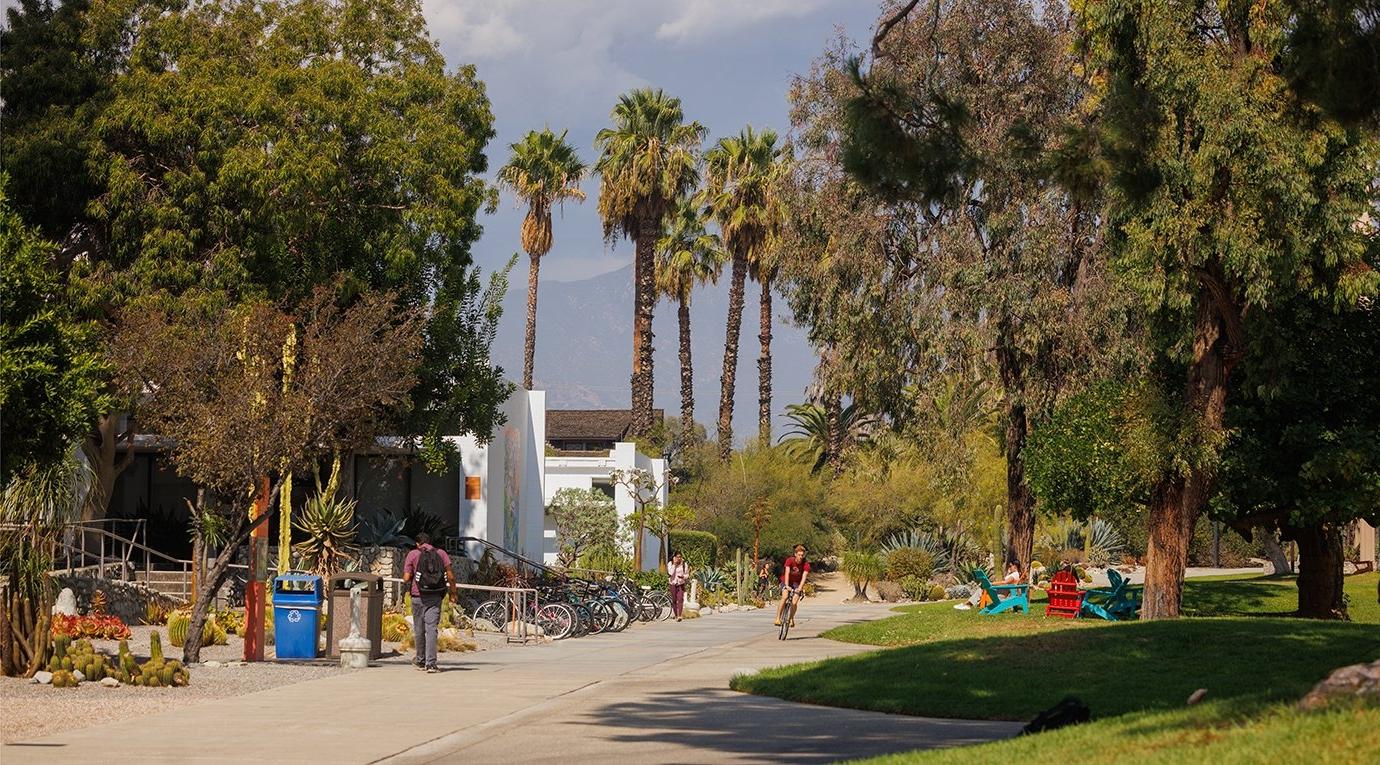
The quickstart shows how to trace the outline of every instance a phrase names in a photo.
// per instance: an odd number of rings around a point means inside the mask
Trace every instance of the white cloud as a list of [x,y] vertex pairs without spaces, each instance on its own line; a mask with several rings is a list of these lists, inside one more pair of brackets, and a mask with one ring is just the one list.
[[825,0],[686,0],[678,4],[678,12],[670,19],[662,23],[656,30],[656,38],[681,43],[701,41],[728,34],[774,19],[806,16],[820,8]]
[[512,54],[522,50],[527,42],[525,36],[515,28],[509,18],[513,3],[458,2],[454,0],[424,0],[423,9],[431,34],[445,46],[462,51],[475,59],[488,59]]

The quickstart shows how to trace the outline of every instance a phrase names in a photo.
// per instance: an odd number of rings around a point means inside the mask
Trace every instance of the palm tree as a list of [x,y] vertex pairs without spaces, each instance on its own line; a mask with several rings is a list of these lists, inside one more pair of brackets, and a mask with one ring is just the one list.
[[566,130],[557,136],[549,128],[541,131],[530,131],[521,142],[512,144],[510,159],[498,172],[498,182],[509,188],[529,207],[521,227],[521,245],[530,257],[523,381],[524,388],[530,390],[533,384],[538,278],[540,259],[551,250],[553,242],[552,227],[552,208],[568,199],[582,201],[586,196],[578,187],[586,169],[573,148],[566,141]]
[[811,473],[819,471],[834,458],[834,442],[838,440],[838,451],[868,441],[876,419],[862,413],[853,403],[843,408],[835,415],[831,415],[828,407],[813,403],[787,405],[787,417],[792,423],[791,429],[782,436],[780,443],[786,448],[787,454],[797,461],[811,463]]
[[681,376],[681,423],[687,443],[693,434],[693,377],[691,351],[691,328],[689,306],[693,289],[700,284],[716,282],[727,256],[718,235],[706,231],[701,213],[689,199],[682,199],[668,218],[665,233],[657,243],[657,286],[662,295],[678,302],[679,349]]
[[599,205],[606,240],[622,234],[635,242],[635,290],[633,371],[631,379],[632,429],[635,435],[645,434],[652,426],[653,380],[652,323],[655,300],[655,250],[666,214],[678,199],[687,195],[698,185],[698,149],[706,129],[697,122],[686,123],[680,101],[658,89],[643,88],[622,95],[610,114],[614,126],[600,130],[595,140],[602,153],[594,168],[602,177]]
[[[739,339],[744,301],[745,278],[750,267],[758,277],[770,271],[767,258],[782,217],[782,207],[776,191],[777,182],[784,167],[784,151],[776,145],[777,136],[771,129],[757,133],[749,126],[737,136],[721,139],[706,155],[706,184],[700,198],[719,225],[726,248],[733,259],[717,437],[721,459],[727,460],[732,444],[732,420]],[[767,279],[762,337],[765,364],[759,362],[764,388],[759,387],[759,421],[765,438],[769,440],[770,390],[770,284]],[[762,410],[766,412],[765,423],[760,422]]]

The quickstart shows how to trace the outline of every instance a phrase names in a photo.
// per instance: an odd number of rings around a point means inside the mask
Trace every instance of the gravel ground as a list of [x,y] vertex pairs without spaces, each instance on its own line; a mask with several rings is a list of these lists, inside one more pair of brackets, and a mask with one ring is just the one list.
[[[66,730],[148,715],[179,706],[247,694],[274,687],[323,678],[346,672],[335,661],[323,659],[313,663],[277,663],[272,661],[238,666],[191,666],[189,687],[151,688],[127,686],[111,689],[89,681],[74,689],[60,689],[32,683],[29,679],[0,677],[0,743],[34,740]],[[239,662],[243,654],[243,640],[231,634],[227,645],[202,647],[201,661]],[[132,627],[129,648],[141,662],[149,656],[149,634],[157,627]],[[380,664],[403,663],[411,659],[411,652],[398,653],[398,644],[384,642]],[[475,636],[480,651],[502,644],[502,636]],[[114,656],[118,649],[118,641],[94,640],[95,647]],[[166,629],[160,629],[167,658],[180,658],[181,651],[166,643]],[[274,658],[272,646],[266,647],[266,659]]]

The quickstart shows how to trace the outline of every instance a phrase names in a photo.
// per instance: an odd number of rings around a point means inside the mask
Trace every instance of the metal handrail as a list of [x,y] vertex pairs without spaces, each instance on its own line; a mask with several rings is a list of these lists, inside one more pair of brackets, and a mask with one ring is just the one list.
[[[66,570],[70,572],[86,566],[73,567],[71,555],[76,554],[79,562],[84,563],[87,558],[94,558],[101,569],[108,565],[120,565],[123,576],[127,577],[132,567],[131,559],[136,551],[143,553],[146,582],[151,579],[153,558],[157,558],[174,565],[184,576],[181,585],[181,600],[188,603],[191,599],[190,583],[185,576],[191,573],[194,566],[192,561],[175,558],[134,539],[122,536],[100,526],[98,522],[75,522],[69,525],[80,538],[80,547],[65,539],[60,542],[66,555]],[[119,543],[121,555],[106,556],[106,539]],[[100,540],[100,550],[87,550],[87,536],[94,533]],[[142,530],[145,526],[140,522],[139,526]]]
[[459,543],[477,543],[486,548],[494,551],[545,573],[560,575],[560,571],[545,564],[534,561],[494,543],[482,538],[470,536],[453,537],[449,536],[444,539],[447,552],[459,552]]
[[[455,587],[462,589],[504,593],[505,609],[510,616],[509,623],[517,622],[518,627],[509,633],[505,624],[506,642],[526,645],[530,641],[538,641],[538,636],[530,631],[531,626],[527,618],[529,613],[534,615],[540,608],[539,593],[535,588],[523,588],[467,584],[456,582]],[[391,585],[401,586],[407,583],[404,579],[384,576],[383,581]],[[530,612],[527,606],[529,597],[531,604]],[[521,618],[512,619],[515,614]],[[401,602],[400,594],[396,601]]]

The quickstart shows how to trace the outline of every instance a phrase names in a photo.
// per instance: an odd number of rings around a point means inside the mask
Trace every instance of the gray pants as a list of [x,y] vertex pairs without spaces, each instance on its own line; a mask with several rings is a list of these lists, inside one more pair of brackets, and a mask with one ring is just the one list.
[[412,596],[413,625],[416,653],[415,662],[430,668],[437,666],[437,639],[440,616],[441,604],[445,593],[436,593]]

